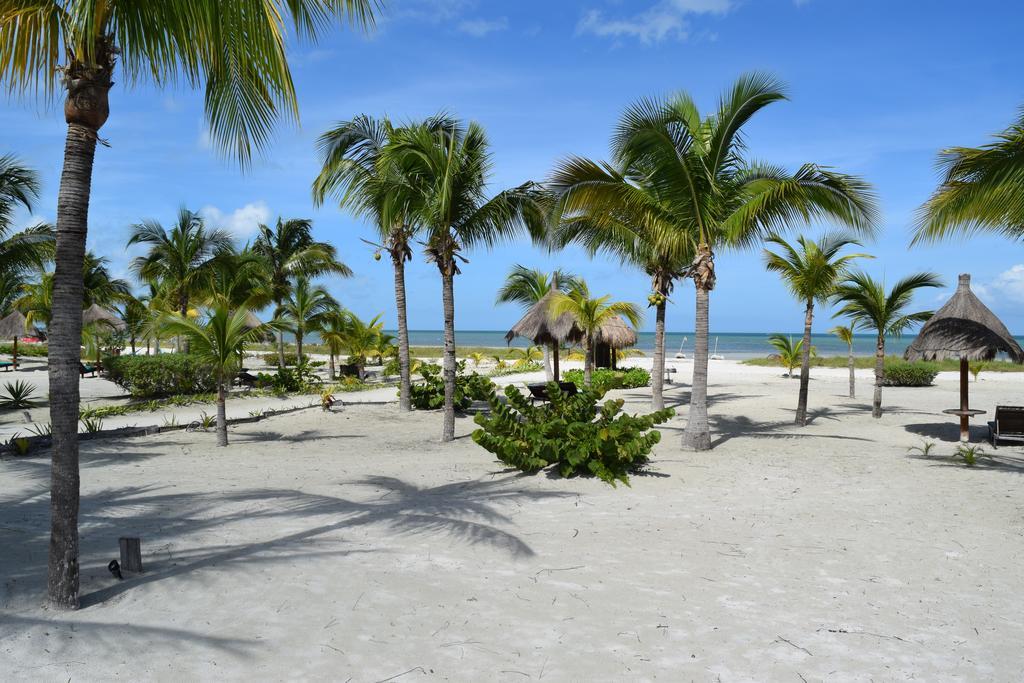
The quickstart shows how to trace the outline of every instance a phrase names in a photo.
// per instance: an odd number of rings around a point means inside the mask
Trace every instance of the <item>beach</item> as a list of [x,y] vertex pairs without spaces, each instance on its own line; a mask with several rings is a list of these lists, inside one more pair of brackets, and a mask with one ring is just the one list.
[[[870,418],[868,372],[858,372],[858,399],[848,399],[845,370],[814,369],[808,427],[792,426],[798,384],[776,368],[748,367],[728,360],[711,362],[709,402],[714,450],[697,454],[682,451],[690,365],[684,360],[665,398],[679,413],[665,426],[647,471],[616,489],[594,479],[521,474],[506,468],[471,441],[472,417],[459,416],[454,443],[440,444],[440,412],[399,413],[395,403],[349,404],[335,414],[312,409],[231,428],[231,447],[217,450],[212,431],[82,443],[82,610],[64,614],[43,608],[49,505],[49,459],[44,456],[0,459],[0,570],[5,582],[0,604],[0,677],[6,680],[97,680],[123,676],[152,680],[584,680],[1020,680],[1024,674],[1021,556],[1024,552],[1024,459],[1019,448],[1001,447],[972,469],[953,461],[957,425],[940,411],[958,404],[957,378],[943,372],[931,388],[885,388],[881,420]],[[1019,403],[1020,375],[987,373],[971,385],[972,405],[991,411],[996,404]],[[106,571],[120,536],[140,536],[146,572],[119,582]],[[631,411],[646,412],[650,389],[615,391]],[[907,451],[925,438],[937,443],[927,458]],[[973,423],[974,441],[984,437],[984,417]]]

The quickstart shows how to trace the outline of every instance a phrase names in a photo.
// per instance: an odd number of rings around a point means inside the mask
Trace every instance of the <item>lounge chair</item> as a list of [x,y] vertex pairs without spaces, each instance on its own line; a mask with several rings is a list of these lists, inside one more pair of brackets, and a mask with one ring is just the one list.
[[[547,391],[547,383],[537,383],[526,385],[530,392],[532,401],[550,401]],[[562,393],[569,396],[573,396],[578,393],[578,389],[575,383],[571,382],[559,382],[558,384]]]
[[9,371],[16,369],[13,362],[9,361],[0,361],[0,370]]
[[83,378],[88,374],[90,374],[95,377],[98,369],[94,365],[82,363],[80,361],[80,377]]
[[1024,406],[997,406],[995,411],[994,420],[989,422],[989,438],[993,446],[997,449],[999,440],[1018,442],[1024,442]]
[[257,377],[249,372],[244,370],[235,375],[234,382],[236,385],[251,388],[255,386],[257,381]]

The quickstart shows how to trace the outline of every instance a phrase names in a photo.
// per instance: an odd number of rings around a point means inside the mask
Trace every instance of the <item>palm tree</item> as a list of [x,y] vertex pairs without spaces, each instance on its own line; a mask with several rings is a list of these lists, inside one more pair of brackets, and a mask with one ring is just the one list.
[[834,327],[829,331],[848,346],[849,395],[849,398],[855,398],[855,361],[853,349],[854,335],[852,326],[847,326],[839,325]]
[[329,380],[333,382],[337,378],[336,367],[336,359],[342,352],[347,330],[347,312],[339,306],[324,313],[319,319],[316,330],[322,342],[328,347],[329,355]]
[[151,319],[145,303],[134,296],[129,296],[124,302],[121,317],[125,325],[125,331],[128,336],[131,353],[135,356],[137,349],[137,340],[145,337],[151,325]]
[[258,341],[278,323],[266,323],[253,327],[248,326],[249,312],[246,308],[239,308],[232,312],[221,302],[211,309],[204,320],[197,321],[179,313],[165,314],[159,325],[170,334],[188,338],[192,354],[199,360],[210,365],[216,375],[217,393],[217,446],[228,446],[228,441],[225,404],[226,388],[243,357],[245,344]]
[[[352,271],[339,260],[335,247],[327,243],[315,241],[312,235],[312,221],[307,219],[278,219],[274,228],[260,224],[258,235],[252,247],[253,251],[265,259],[270,281],[270,297],[277,309],[281,310],[285,303],[292,294],[298,280],[332,274],[342,277],[351,277]],[[278,333],[278,355],[279,369],[285,366],[285,346],[283,333]]]
[[441,277],[444,318],[443,374],[445,390],[442,441],[454,441],[454,399],[456,372],[456,359],[454,313],[454,278],[459,272],[458,262],[467,262],[463,252],[478,246],[488,247],[499,241],[513,237],[525,226],[536,239],[542,239],[545,230],[543,210],[539,202],[541,194],[531,182],[487,198],[487,184],[492,164],[487,140],[482,128],[474,122],[464,126],[451,122],[440,129],[424,124],[395,131],[393,141],[384,149],[382,164],[395,164],[406,181],[399,202],[412,209],[416,224],[423,225],[427,257],[437,266]]
[[[791,378],[795,377],[793,370],[800,365],[804,356],[805,343],[804,339],[799,340],[794,344],[792,338],[781,334],[772,334],[769,338],[769,342],[773,348],[777,351],[780,361],[787,369],[787,376]],[[808,357],[816,357],[816,351],[813,346],[809,346]]]
[[1018,241],[1024,238],[1024,109],[1008,129],[995,136],[995,141],[979,148],[956,147],[943,150],[939,155],[938,166],[942,176],[940,185],[920,210],[913,242],[938,240],[957,233],[967,235],[980,231],[1001,234]]
[[[105,308],[113,308],[127,301],[131,296],[129,284],[124,280],[112,277],[109,271],[109,259],[86,252],[83,258],[83,291],[82,310],[95,304]],[[36,279],[23,285],[21,296],[13,302],[14,307],[26,315],[26,325],[30,327],[41,324],[50,328],[53,315],[55,273],[41,268]]]
[[597,298],[592,298],[585,282],[582,282],[568,294],[558,293],[553,297],[549,312],[552,319],[556,319],[564,314],[568,314],[572,316],[583,335],[582,343],[584,351],[584,384],[590,387],[594,360],[594,349],[595,337],[605,323],[616,317],[622,317],[629,321],[634,327],[639,325],[642,317],[640,311],[634,304],[626,302],[610,302],[610,294]]
[[[224,230],[207,228],[203,219],[199,214],[182,207],[179,211],[176,224],[168,231],[157,221],[149,220],[133,225],[127,245],[143,244],[148,246],[147,254],[134,258],[131,267],[134,273],[144,282],[152,283],[159,282],[161,286],[161,294],[171,309],[184,316],[188,315],[190,304],[204,295],[209,285],[210,272],[219,253],[232,249],[231,234]],[[186,339],[185,351],[189,352]]]
[[544,358],[545,355],[540,346],[531,346],[529,347],[512,349],[512,353],[516,358],[514,367],[524,369]]
[[364,379],[366,366],[370,357],[379,350],[379,341],[382,335],[383,322],[381,322],[381,314],[376,316],[367,323],[351,312],[346,312],[344,324],[344,331],[341,348],[348,354],[349,362],[356,364],[359,380]]
[[[416,195],[406,191],[408,183],[395,159],[383,153],[392,142],[398,129],[386,117],[379,120],[367,115],[361,115],[351,120],[340,122],[318,138],[318,146],[322,167],[313,184],[313,199],[318,206],[329,196],[335,197],[340,206],[372,223],[380,243],[371,242],[378,250],[375,255],[379,259],[380,251],[387,251],[393,268],[398,331],[398,352],[400,383],[400,410],[412,410],[410,398],[411,376],[405,278],[405,263],[412,259],[411,241],[422,227],[416,213],[409,204]],[[428,118],[421,125],[434,132],[453,123],[444,115]]]
[[280,317],[295,336],[297,352],[297,362],[300,366],[304,362],[303,349],[303,340],[306,333],[316,329],[323,324],[324,317],[337,309],[339,305],[323,286],[311,284],[307,278],[299,276],[291,293],[280,309]]
[[37,173],[21,164],[12,155],[1,155],[0,160],[0,315],[6,314],[24,284],[28,284],[28,275],[53,258],[54,236],[52,227],[44,224],[38,224],[13,234],[13,219],[15,210],[20,208],[30,212],[33,208],[33,202],[38,196],[40,186]]
[[896,282],[890,291],[886,292],[884,282],[877,281],[864,272],[852,272],[838,286],[832,298],[840,308],[834,315],[850,317],[853,329],[874,330],[876,335],[875,380],[872,417],[881,418],[881,394],[884,375],[885,341],[887,336],[899,337],[906,330],[917,323],[925,322],[932,315],[932,311],[906,312],[911,303],[915,291],[923,288],[944,286],[936,274],[927,272],[910,275]]
[[40,3],[7,4],[0,14],[0,78],[11,92],[53,95],[62,91],[67,128],[63,171],[58,195],[54,319],[49,348],[50,400],[53,447],[52,523],[48,588],[49,602],[60,608],[78,608],[78,421],[82,283],[79,279],[85,248],[93,162],[100,130],[109,116],[109,91],[114,83],[115,64],[119,62],[124,82],[137,83],[148,79],[159,85],[184,81],[189,87],[205,89],[205,111],[212,138],[221,152],[233,154],[244,167],[254,152],[268,146],[271,128],[281,112],[295,118],[298,105],[286,54],[286,38],[293,30],[302,38],[316,39],[337,18],[365,27],[373,26],[376,0],[290,0],[285,3],[274,0],[163,2],[56,0]]
[[[539,301],[552,290],[568,292],[580,283],[579,278],[571,273],[558,270],[548,273],[535,269],[530,269],[517,264],[510,270],[502,287],[496,297],[496,304],[517,303],[528,309]],[[545,345],[542,356],[547,381],[551,381],[554,377],[549,350]],[[557,341],[551,349],[555,354],[559,353]]]
[[795,419],[796,425],[806,426],[810,368],[811,338],[815,302],[826,303],[840,280],[845,276],[852,261],[860,257],[871,258],[866,254],[858,253],[839,255],[846,246],[862,244],[853,238],[837,233],[827,234],[818,242],[802,236],[797,238],[798,249],[777,235],[770,236],[767,241],[780,247],[781,253],[764,249],[765,264],[768,270],[779,274],[792,294],[805,305],[804,333],[800,347],[802,351],[799,396]]
[[689,95],[679,94],[664,100],[643,100],[631,106],[621,118],[612,146],[618,167],[643,169],[645,181],[656,190],[664,216],[659,222],[666,238],[680,240],[692,247],[695,256],[685,273],[694,280],[696,295],[694,370],[687,426],[683,438],[683,447],[699,451],[711,448],[707,412],[708,319],[709,296],[716,282],[714,259],[717,249],[749,247],[797,222],[802,223],[829,218],[863,233],[872,231],[875,221],[875,202],[868,185],[859,179],[810,164],[802,165],[794,174],[774,166],[747,161],[742,129],[752,116],[770,104],[785,98],[781,84],[767,75],[755,73],[741,77],[721,99],[716,113],[703,117]]

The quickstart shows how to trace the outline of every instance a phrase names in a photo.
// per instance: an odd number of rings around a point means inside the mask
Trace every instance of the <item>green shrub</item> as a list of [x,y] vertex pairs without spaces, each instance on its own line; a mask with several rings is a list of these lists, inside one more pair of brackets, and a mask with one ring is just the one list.
[[478,413],[474,419],[479,428],[471,435],[475,442],[498,457],[502,462],[527,472],[534,472],[555,463],[562,477],[589,474],[613,485],[618,481],[628,484],[628,474],[645,464],[652,447],[660,441],[660,433],[651,427],[669,420],[674,414],[674,409],[666,409],[646,415],[622,414],[623,400],[610,400],[598,406],[600,395],[593,389],[585,390],[574,396],[564,395],[553,381],[547,387],[550,402],[536,406],[511,384],[505,389],[506,403],[501,401],[493,390],[489,396],[490,414]]
[[158,397],[176,395],[186,395],[212,392],[216,387],[215,377],[211,367],[189,355],[176,353],[141,356],[126,355],[111,357],[105,360],[105,365],[109,379],[135,397]]
[[886,359],[884,366],[884,373],[883,386],[900,387],[918,387],[931,386],[938,373],[938,366],[932,363],[924,362],[909,362],[898,360],[892,360]]
[[[46,344],[35,343],[31,344],[22,343],[18,345],[18,357],[48,357],[48,348]],[[13,344],[7,343],[5,344],[0,344],[0,354],[5,355],[13,355]]]
[[32,398],[36,390],[35,386],[23,380],[17,380],[17,381],[5,383],[3,390],[0,394],[0,409],[25,409],[34,407],[40,404],[38,401]]
[[[650,386],[650,372],[642,368],[630,368],[615,370],[600,368],[592,371],[592,388],[602,396],[612,389],[624,389]],[[580,389],[584,389],[584,372],[578,368],[562,372],[562,379],[576,384]]]
[[510,366],[506,364],[502,367],[495,367],[489,374],[493,377],[498,377],[507,375],[537,372],[544,369],[542,363],[531,362],[520,364],[517,363]]
[[[410,400],[415,409],[426,410],[443,408],[444,402],[444,383],[440,366],[433,364],[425,364],[419,369],[424,382],[414,383],[410,390]],[[486,376],[476,373],[464,374],[465,362],[458,362],[454,400],[456,410],[465,410],[475,400],[486,401],[493,391],[494,385]]]
[[299,392],[304,393],[315,392],[319,393],[322,380],[311,368],[307,363],[294,368],[286,367],[271,374],[258,372],[256,380],[256,387],[270,390],[277,393],[294,393]]
[[[262,359],[265,364],[270,366],[277,367],[279,358],[276,352],[274,353],[267,353],[262,355]],[[296,353],[290,352],[286,352],[284,355],[285,365],[288,367],[293,367],[298,365],[298,357]],[[308,361],[308,355],[304,352],[303,358]]]

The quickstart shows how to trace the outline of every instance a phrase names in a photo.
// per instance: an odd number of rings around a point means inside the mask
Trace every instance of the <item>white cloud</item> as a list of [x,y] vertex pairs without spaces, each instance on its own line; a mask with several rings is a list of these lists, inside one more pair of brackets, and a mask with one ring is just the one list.
[[1000,274],[992,281],[980,286],[972,284],[972,288],[984,298],[995,299],[1004,299],[1016,303],[1024,303],[1024,264],[1017,264]]
[[459,23],[457,27],[460,32],[479,38],[484,37],[491,33],[502,31],[508,28],[508,22],[506,17],[501,17],[491,20],[479,18],[480,19],[465,20]]
[[586,13],[577,25],[577,33],[594,35],[600,37],[623,38],[635,38],[644,43],[657,43],[669,38],[684,40],[691,34],[687,16],[702,14],[725,14],[735,6],[735,0],[659,0],[648,9],[631,17],[619,18],[609,18],[601,10],[592,10]]
[[202,207],[199,212],[210,227],[227,229],[236,238],[245,239],[255,234],[259,224],[268,224],[271,216],[270,210],[264,201],[252,202],[227,214],[215,206],[209,205]]

